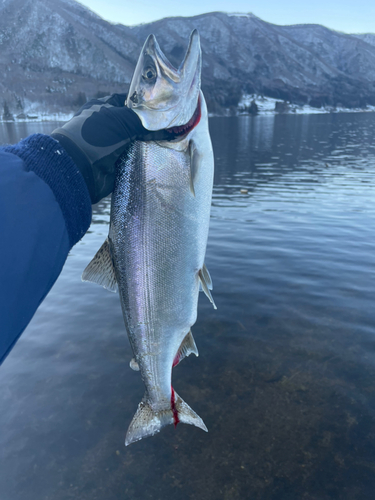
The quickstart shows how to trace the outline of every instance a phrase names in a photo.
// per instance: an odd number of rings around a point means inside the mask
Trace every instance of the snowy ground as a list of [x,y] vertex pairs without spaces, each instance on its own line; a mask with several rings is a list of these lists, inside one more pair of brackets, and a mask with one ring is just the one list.
[[45,122],[60,121],[65,122],[69,120],[73,116],[73,112],[69,113],[46,113],[48,112],[40,113],[34,113],[30,112],[23,117],[14,117],[14,122],[31,122],[29,121]]
[[[368,106],[365,108],[350,108],[336,107],[338,108],[329,107],[315,108],[308,105],[301,106],[293,104],[287,104],[288,109],[284,112],[290,113],[303,114],[318,114],[327,113],[350,112],[350,113],[357,112],[375,112],[375,106]],[[264,97],[257,95],[244,95],[238,105],[240,113],[245,111],[246,108],[250,106],[251,102],[254,100],[258,107],[259,114],[275,114],[275,106],[277,102],[284,103],[282,100],[268,97]]]
[[[375,106],[368,105],[366,108],[347,108],[339,107],[335,108],[331,107],[315,108],[308,105],[301,106],[294,104],[285,103],[285,101],[278,99],[256,95],[244,95],[238,105],[238,114],[247,113],[246,109],[250,106],[253,100],[257,104],[259,114],[276,114],[275,107],[278,102],[286,105],[285,113],[304,114],[312,114],[335,113],[344,112],[348,113],[365,112],[375,112]],[[23,122],[36,121],[40,122],[47,121],[59,121],[66,122],[73,116],[73,112],[69,113],[62,113],[40,112],[30,107],[27,113],[25,113],[24,117],[14,117],[14,122]],[[0,114],[0,122],[2,122]],[[211,114],[208,116],[215,116]]]
[[[41,122],[61,121],[64,122],[68,121],[73,115],[75,113],[73,111],[69,112],[63,112],[59,111],[57,107],[54,109],[47,110],[45,105],[39,102],[32,102],[26,99],[25,99],[23,112],[13,113],[14,120],[3,120],[3,121],[26,122],[34,121]],[[2,121],[2,117],[0,113],[0,121]]]

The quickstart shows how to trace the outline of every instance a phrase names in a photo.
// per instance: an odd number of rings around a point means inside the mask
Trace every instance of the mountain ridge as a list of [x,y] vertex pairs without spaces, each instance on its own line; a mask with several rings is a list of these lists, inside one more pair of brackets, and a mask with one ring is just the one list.
[[211,112],[237,105],[242,93],[254,93],[302,104],[357,107],[375,104],[375,34],[352,35],[334,31],[320,25],[296,25],[282,26],[266,22],[251,13],[233,13],[213,12],[191,17],[176,16],[134,26],[110,23],[74,0],[49,0],[48,4],[41,0],[4,0],[0,4],[0,70],[3,76],[0,82],[0,92],[2,100],[13,114],[42,109],[58,112],[73,109],[90,97],[107,93],[126,91],[142,45],[146,37],[153,31],[167,57],[178,67],[183,57],[191,30],[197,28],[200,32],[203,55],[202,84]]

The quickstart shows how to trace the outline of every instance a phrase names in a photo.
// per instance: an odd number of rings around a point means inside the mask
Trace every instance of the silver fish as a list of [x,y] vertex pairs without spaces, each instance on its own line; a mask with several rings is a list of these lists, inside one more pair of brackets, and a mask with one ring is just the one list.
[[198,31],[191,33],[189,46],[184,60],[178,69],[173,68],[162,52],[154,36],[150,35],[145,42],[132,79],[126,104],[136,112],[146,128],[150,130],[168,129],[178,136],[172,141],[148,142],[134,141],[117,164],[118,169],[112,200],[109,236],[82,275],[82,280],[95,282],[112,291],[119,291],[124,320],[134,356],[130,364],[133,369],[140,370],[146,391],[127,432],[125,445],[156,434],[165,425],[181,422],[194,425],[207,431],[202,419],[180,398],[171,385],[172,368],[188,355],[198,353],[190,328],[196,322],[198,297],[200,285],[216,309],[211,293],[212,282],[204,261],[208,235],[214,165],[205,100],[200,88],[201,52]]

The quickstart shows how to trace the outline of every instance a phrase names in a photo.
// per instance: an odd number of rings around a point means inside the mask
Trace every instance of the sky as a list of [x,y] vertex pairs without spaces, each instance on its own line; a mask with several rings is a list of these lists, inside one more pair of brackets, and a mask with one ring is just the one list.
[[81,4],[86,6],[108,21],[128,25],[132,25],[154,21],[165,17],[178,16],[191,16],[214,11],[252,13],[270,23],[282,25],[307,23],[320,24],[332,29],[348,33],[375,33],[375,0],[258,0],[254,1],[236,0],[189,0],[184,2],[173,0],[79,0]]

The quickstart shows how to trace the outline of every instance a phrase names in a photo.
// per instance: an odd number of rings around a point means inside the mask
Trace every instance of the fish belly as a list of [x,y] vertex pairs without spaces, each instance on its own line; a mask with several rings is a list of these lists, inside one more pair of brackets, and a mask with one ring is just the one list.
[[146,397],[153,410],[170,407],[171,395],[171,371],[174,358],[183,340],[196,320],[199,285],[198,271],[203,267],[207,239],[212,185],[212,179],[201,183],[195,190],[195,196],[190,189],[190,159],[189,150],[179,151],[161,146],[157,143],[135,141],[118,164],[118,173],[112,198],[111,221],[109,240],[115,267],[124,319],[130,342],[146,388]]

